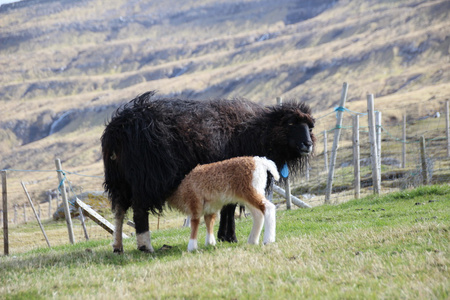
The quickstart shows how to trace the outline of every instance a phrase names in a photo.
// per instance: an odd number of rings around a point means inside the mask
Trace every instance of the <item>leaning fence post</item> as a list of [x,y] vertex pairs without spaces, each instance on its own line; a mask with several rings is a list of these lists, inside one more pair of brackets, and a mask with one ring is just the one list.
[[359,129],[359,115],[354,115],[353,118],[353,153],[354,175],[354,189],[355,187],[354,195],[356,199],[360,199],[360,150]]
[[403,115],[403,120],[402,137],[403,142],[402,147],[402,168],[405,168],[406,166],[406,115]]
[[89,240],[89,237],[85,223],[85,220],[83,212],[81,207],[78,207],[78,211],[79,213],[80,219],[82,226],[86,241],[87,240]]
[[55,162],[56,167],[59,181],[60,182],[59,186],[60,186],[63,203],[66,222],[68,228],[69,240],[71,244],[74,244],[74,237],[73,228],[69,205],[64,182],[65,180],[65,176],[63,176],[63,173],[60,159],[56,159]]
[[[334,138],[332,151],[331,153],[330,168],[328,174],[326,192],[325,199],[325,203],[329,204],[331,196],[335,165],[336,161],[337,152],[342,125],[343,111],[340,109],[337,112],[337,119]],[[348,85],[345,81],[343,84],[339,108],[343,108],[344,108],[347,96]]]
[[49,248],[51,247],[49,241],[42,224],[33,204],[30,196],[23,181],[21,181],[21,184],[24,190],[28,200],[36,218],[42,232]]
[[2,205],[3,211],[3,228],[4,248],[4,255],[9,255],[9,241],[8,237],[9,233],[8,224],[8,214],[7,193],[7,175],[6,170],[2,171],[2,195],[3,207]]
[[378,158],[376,140],[375,126],[374,103],[374,99],[373,94],[369,94],[367,97],[368,114],[369,128],[369,139],[371,151],[372,173],[373,187],[374,193],[379,194],[380,192],[380,184],[378,172],[379,171],[378,164]]
[[450,157],[450,128],[449,111],[449,101],[446,101],[446,128],[447,146],[447,157]]
[[425,140],[424,136],[421,136],[420,139],[420,151],[421,155],[422,173],[423,183],[424,185],[428,185],[429,180],[428,179],[428,171],[427,173],[428,168],[427,164],[425,148]]

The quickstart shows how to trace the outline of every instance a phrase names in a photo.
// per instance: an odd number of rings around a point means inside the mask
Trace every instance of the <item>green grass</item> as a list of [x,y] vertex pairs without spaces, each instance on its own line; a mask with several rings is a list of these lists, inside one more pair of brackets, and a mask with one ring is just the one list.
[[[220,243],[215,247],[201,247],[197,253],[186,253],[189,228],[170,229],[153,232],[152,240],[155,250],[166,244],[173,246],[171,250],[160,250],[148,256],[136,250],[134,238],[130,238],[124,242],[125,255],[112,254],[111,240],[100,240],[55,247],[51,249],[42,248],[22,254],[0,258],[0,299],[42,299],[46,298],[109,299],[116,297],[147,298],[175,298],[280,299],[318,298],[335,299],[449,299],[449,280],[450,208],[449,201],[450,187],[446,185],[425,187],[391,194],[379,197],[373,196],[341,204],[277,212],[277,242],[266,246],[252,246],[245,243],[251,227],[251,219],[237,220],[237,235],[240,242],[236,244]],[[205,233],[202,226],[198,244],[203,245]]]

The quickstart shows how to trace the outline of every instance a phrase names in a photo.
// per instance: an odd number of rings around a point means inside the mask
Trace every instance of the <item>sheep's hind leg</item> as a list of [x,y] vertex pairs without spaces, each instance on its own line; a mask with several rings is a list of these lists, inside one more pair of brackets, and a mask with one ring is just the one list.
[[200,219],[198,218],[194,218],[194,216],[191,216],[191,232],[190,239],[188,245],[188,251],[191,252],[198,249],[197,241],[198,230]]
[[115,253],[122,254],[123,252],[122,231],[123,233],[123,223],[125,212],[124,208],[123,210],[118,204],[115,208],[114,214],[115,218],[114,241],[112,247],[113,245],[113,252]]
[[216,245],[216,241],[214,235],[213,228],[214,230],[214,225],[216,217],[216,214],[211,214],[209,215],[205,215],[204,217],[207,231],[206,234],[205,244],[206,246],[210,245],[214,246]]

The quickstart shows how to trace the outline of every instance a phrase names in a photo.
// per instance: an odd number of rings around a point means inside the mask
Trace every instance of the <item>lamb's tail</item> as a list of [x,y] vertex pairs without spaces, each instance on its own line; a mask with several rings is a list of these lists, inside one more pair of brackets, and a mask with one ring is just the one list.
[[254,157],[256,161],[257,161],[263,165],[266,169],[266,171],[270,172],[271,174],[277,182],[280,178],[280,176],[275,163],[271,160],[268,159],[264,157]]

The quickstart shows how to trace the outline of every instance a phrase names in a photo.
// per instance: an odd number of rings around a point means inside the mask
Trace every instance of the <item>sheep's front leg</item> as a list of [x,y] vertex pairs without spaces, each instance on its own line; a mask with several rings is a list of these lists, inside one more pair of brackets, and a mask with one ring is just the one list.
[[153,254],[154,250],[151,244],[151,240],[150,236],[148,220],[148,212],[142,209],[134,209],[134,213],[133,217],[135,224],[136,229],[137,247],[140,251]]
[[206,234],[205,244],[206,246],[210,245],[214,246],[216,245],[216,241],[215,239],[213,230],[216,217],[216,214],[211,214],[209,215],[205,215],[204,217],[207,231]]
[[234,216],[235,212],[236,204],[230,204],[223,207],[220,213],[221,214],[219,227],[218,234],[218,238],[220,241],[233,242],[235,243],[238,242],[235,232],[235,223]]
[[192,215],[191,220],[191,230],[190,239],[188,245],[188,251],[191,252],[195,250],[197,250],[198,246],[197,245],[197,240],[198,230],[200,219],[198,218],[194,218]]

